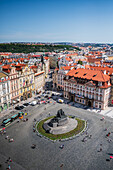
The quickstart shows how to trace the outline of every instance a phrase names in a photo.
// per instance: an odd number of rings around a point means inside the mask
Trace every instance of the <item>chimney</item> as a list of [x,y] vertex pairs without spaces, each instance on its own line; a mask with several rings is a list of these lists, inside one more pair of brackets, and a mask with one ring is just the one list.
[[106,70],[105,70],[103,72],[106,76]]

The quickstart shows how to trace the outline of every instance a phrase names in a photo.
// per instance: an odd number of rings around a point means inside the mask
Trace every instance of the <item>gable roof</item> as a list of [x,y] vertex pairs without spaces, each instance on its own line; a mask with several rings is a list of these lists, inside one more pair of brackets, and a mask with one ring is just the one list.
[[85,84],[85,85],[93,87],[95,87],[95,83],[94,85],[93,81],[90,81]]

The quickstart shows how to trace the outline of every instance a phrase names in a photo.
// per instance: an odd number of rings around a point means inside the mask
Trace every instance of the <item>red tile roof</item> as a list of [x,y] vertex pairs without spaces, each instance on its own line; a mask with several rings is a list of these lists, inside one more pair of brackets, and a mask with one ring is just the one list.
[[97,66],[99,67],[95,66],[90,66],[90,68],[94,70],[98,70],[105,71],[106,69],[106,73],[109,75],[111,75],[113,72],[113,68],[105,67]]
[[44,57],[44,59],[48,60],[50,58],[48,57]]
[[60,68],[64,69],[62,70],[70,70],[72,66],[64,66]]
[[29,69],[37,68],[37,66],[33,65],[29,67],[31,68]]
[[55,70],[59,70],[59,68],[55,68]]
[[68,58],[64,58],[68,61],[72,61],[72,59]]
[[35,73],[35,77],[44,73],[44,71],[36,74]]
[[72,76],[85,79],[96,81],[105,82],[110,80],[110,76],[104,74],[102,71],[93,70],[78,68],[80,69],[73,69],[69,71],[66,75],[71,76]]
[[4,69],[11,69],[10,65],[5,65],[1,67]]

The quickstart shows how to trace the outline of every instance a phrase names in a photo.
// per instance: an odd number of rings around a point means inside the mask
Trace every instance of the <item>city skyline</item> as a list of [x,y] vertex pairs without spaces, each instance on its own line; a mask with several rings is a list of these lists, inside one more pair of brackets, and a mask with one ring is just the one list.
[[110,0],[106,1],[99,0],[101,1],[94,0],[92,1],[87,0],[85,1],[82,0],[78,1],[74,0],[68,1],[69,0],[55,1],[50,0],[46,1],[44,0],[40,1],[22,0],[18,1],[10,0],[0,0],[0,7],[1,19],[0,38],[0,42],[64,42],[83,43],[87,42],[92,43],[113,43],[113,32],[112,34],[113,27],[113,23],[111,18],[113,17],[113,10],[112,12],[113,1]]

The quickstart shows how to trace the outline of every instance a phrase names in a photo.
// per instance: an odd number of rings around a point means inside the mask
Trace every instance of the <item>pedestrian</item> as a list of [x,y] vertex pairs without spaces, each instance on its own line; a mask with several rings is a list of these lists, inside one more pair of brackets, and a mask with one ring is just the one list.
[[100,153],[102,150],[102,148],[100,148]]
[[8,165],[9,170],[12,168],[10,167],[12,166]]
[[62,167],[63,167],[63,163],[59,166]]
[[108,139],[109,144],[111,141],[111,139]]
[[89,135],[90,140],[92,136],[93,135]]
[[12,162],[12,160],[9,156],[9,162]]

